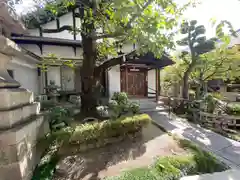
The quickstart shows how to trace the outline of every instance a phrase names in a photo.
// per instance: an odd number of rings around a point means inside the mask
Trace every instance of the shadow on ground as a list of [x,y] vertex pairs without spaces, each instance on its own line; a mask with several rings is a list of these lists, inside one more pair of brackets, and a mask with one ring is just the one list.
[[200,127],[195,124],[190,123],[183,119],[176,116],[176,115],[172,114],[170,118],[168,113],[158,113],[154,112],[152,113],[148,113],[156,122],[162,126],[168,131],[173,133],[184,137],[197,144],[201,147],[211,151],[215,153],[224,159],[226,159],[230,164],[228,165],[233,165],[235,166],[240,165],[240,142],[237,142],[211,131]]
[[64,166],[60,165],[63,167],[65,166],[68,171],[67,173],[65,170],[65,176],[67,175],[69,179],[81,179],[85,178],[91,180],[97,180],[98,178],[98,172],[105,169],[105,168],[115,164],[121,161],[125,161],[129,159],[134,159],[139,156],[145,152],[145,147],[142,143],[138,142],[131,143],[129,139],[127,141],[119,143],[118,142],[118,146],[108,146],[104,148],[102,148],[78,155],[70,156],[64,159],[62,162]]

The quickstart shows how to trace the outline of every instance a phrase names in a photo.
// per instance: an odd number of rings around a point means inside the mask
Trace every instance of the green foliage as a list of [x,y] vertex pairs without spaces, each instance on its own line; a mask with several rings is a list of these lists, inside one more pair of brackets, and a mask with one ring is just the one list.
[[[86,35],[90,35],[92,30],[88,25],[93,24],[98,36],[93,39],[103,39],[97,44],[98,54],[98,59],[102,59],[106,58],[106,55],[116,55],[116,40],[125,44],[138,44],[141,52],[154,52],[157,57],[161,57],[163,50],[167,47],[172,48],[174,45],[173,41],[174,29],[177,25],[180,17],[185,9],[194,3],[190,2],[183,5],[178,5],[172,0],[163,1],[155,0],[151,0],[147,1],[143,0],[133,1],[129,0],[101,1],[96,1],[97,5],[96,13],[92,8],[91,1],[87,1],[87,3],[80,1],[77,3],[73,0],[59,0],[55,1],[43,0],[43,5],[38,4],[35,11],[30,12],[23,16],[23,20],[27,26],[32,28],[37,27],[49,21],[53,20],[75,8],[79,8],[80,5],[84,5],[84,11],[82,14],[81,29],[76,29],[77,32]],[[104,33],[97,30],[103,29]]]
[[71,114],[70,110],[66,108],[60,107],[56,106],[58,107],[54,107],[50,109],[49,114],[49,121],[50,129],[53,131],[60,129],[64,127],[68,126],[69,121],[71,118]]
[[189,141],[185,140],[179,140],[180,145],[184,148],[189,150],[194,154],[183,156],[173,156],[163,157],[157,158],[154,164],[149,167],[138,168],[130,170],[125,172],[121,175],[115,177],[105,178],[108,180],[143,180],[147,179],[154,180],[178,180],[182,177],[188,175],[189,175],[218,172],[226,170],[226,167],[217,161],[215,157],[208,153],[200,149]]
[[131,103],[129,99],[128,98],[127,94],[124,92],[115,92],[112,97],[110,102],[109,103],[109,109],[113,111],[112,118],[114,119],[118,118],[123,115],[127,113],[132,113],[134,114],[139,113],[140,109],[139,104],[138,104],[134,102]]
[[76,127],[71,138],[69,142],[76,143],[84,143],[88,141],[102,141],[105,139],[112,137],[125,136],[130,133],[138,132],[139,131],[145,126],[151,122],[151,118],[147,115],[145,114],[141,114],[143,115],[137,115],[130,117],[123,117],[118,119],[114,121],[110,121],[108,120],[98,123],[99,122],[93,123],[87,123]]
[[217,101],[216,100],[213,96],[213,95],[209,93],[205,95],[204,99],[203,99],[206,104],[206,111],[209,113],[213,113],[217,105]]
[[229,104],[226,109],[226,113],[230,115],[240,115],[240,104],[236,104],[232,103],[233,104]]
[[138,103],[134,102],[133,101],[130,105],[130,110],[134,113],[132,114],[136,114],[140,112],[140,107]]
[[127,104],[129,100],[127,94],[128,93],[122,92],[114,92],[114,93],[111,99],[114,100],[119,104]]
[[211,93],[210,93],[213,97],[219,100],[223,100],[224,98],[224,97],[221,93],[217,92],[213,92]]
[[[239,64],[240,66],[240,59],[239,61],[240,54],[238,49],[238,45],[235,46],[230,49],[228,48],[228,44],[224,44],[212,51],[201,55],[198,60],[198,62],[193,71],[192,75],[195,79],[199,79],[199,78],[203,81],[205,81],[215,79],[219,79],[228,80],[226,79],[232,80],[240,76],[240,69]],[[229,39],[231,38],[227,36],[223,38]]]
[[178,139],[180,146],[191,151],[193,153],[193,157],[192,158],[195,163],[194,162],[194,167],[190,173],[192,174],[201,173],[199,174],[206,173],[220,172],[226,170],[227,170],[227,167],[225,165],[218,161],[214,155],[203,150],[190,141],[182,139]]

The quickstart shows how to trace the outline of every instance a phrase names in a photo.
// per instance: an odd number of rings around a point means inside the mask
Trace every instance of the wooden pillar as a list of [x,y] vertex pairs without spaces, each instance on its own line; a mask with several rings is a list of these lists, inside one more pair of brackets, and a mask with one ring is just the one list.
[[158,99],[160,95],[161,91],[160,76],[160,69],[156,68],[158,69],[155,69],[155,73],[156,85],[156,98],[155,96],[157,103],[159,99]]
[[158,94],[160,97],[161,93],[161,82],[160,73],[160,69],[158,69],[158,76],[157,74],[158,78],[158,92],[159,92]]
[[127,94],[128,90],[128,67],[126,63],[125,65],[125,91]]
[[159,82],[158,69],[155,69],[155,89],[156,91],[155,96],[156,102],[158,102],[159,88]]

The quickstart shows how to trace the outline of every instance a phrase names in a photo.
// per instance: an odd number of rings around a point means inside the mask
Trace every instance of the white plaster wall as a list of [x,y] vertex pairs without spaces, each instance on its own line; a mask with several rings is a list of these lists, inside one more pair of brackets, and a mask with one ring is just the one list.
[[34,44],[21,44],[20,46],[40,56],[41,56],[41,52],[39,46],[38,46]]
[[109,87],[109,93],[110,97],[112,96],[114,92],[120,92],[121,90],[120,75],[120,66],[115,66],[108,71]]
[[[44,45],[43,48],[43,55],[41,55],[46,57],[50,55],[48,54],[53,54],[57,56],[58,58],[62,57],[60,58],[76,58],[76,56],[75,56],[73,48],[68,46],[58,46],[48,45]],[[79,56],[80,58],[80,55]]]
[[30,35],[35,36],[39,36],[40,34],[39,29],[29,29],[28,32]]
[[[155,73],[155,69],[151,69],[153,70],[149,70],[147,75],[148,85],[148,93],[156,93],[156,80]],[[155,97],[155,95],[153,94],[148,94],[148,97]],[[149,89],[150,88],[152,89]]]
[[55,81],[55,85],[59,86],[60,88],[61,86],[61,80],[60,69],[59,65],[58,67],[52,66],[50,67],[48,67],[47,76],[48,85],[49,85],[51,80],[54,81]]
[[[65,39],[69,39],[73,40],[74,38],[73,34],[67,30],[57,33],[43,33],[43,37],[58,38]],[[73,21],[72,12],[70,12],[66,14],[60,17],[59,16],[60,27],[65,26],[63,25],[68,25],[73,26]],[[57,24],[56,20],[54,20],[42,25],[42,28],[45,29],[57,29]],[[32,30],[28,30],[29,34],[35,36],[39,36],[39,30],[37,29],[30,29]],[[78,18],[76,18],[76,27],[80,28],[80,19]],[[80,34],[77,35],[77,40],[80,40]]]
[[[43,29],[57,29],[57,24],[55,20],[51,21],[43,25],[42,26]],[[63,37],[62,34],[64,32],[61,32],[57,33],[43,33],[43,37],[58,38],[62,38]]]
[[62,69],[62,85],[63,90],[70,90],[70,91],[75,89],[74,86],[75,80],[75,76],[74,69],[66,66],[62,66],[61,69],[62,67],[61,71]]
[[127,53],[128,53],[134,50],[133,44],[125,44],[124,46],[123,44],[122,51],[122,52]]
[[[25,66],[23,62],[21,65],[21,59],[15,58],[14,59],[14,60],[8,64],[8,65],[7,69],[12,70],[13,70],[14,79],[18,81],[21,85],[21,87],[22,87],[31,91],[35,93],[33,94],[38,94],[39,92],[39,88],[38,77],[37,68],[32,66],[32,65]],[[16,62],[20,62],[18,64],[14,63]]]
[[[59,18],[60,23],[60,27],[65,26],[63,25],[68,25],[73,27],[73,20],[72,13],[68,13],[64,15]],[[72,39],[72,40],[74,39],[73,36],[72,32],[70,32],[66,30],[64,31],[63,31],[59,33],[60,37],[58,38],[63,38],[64,36],[64,39]]]

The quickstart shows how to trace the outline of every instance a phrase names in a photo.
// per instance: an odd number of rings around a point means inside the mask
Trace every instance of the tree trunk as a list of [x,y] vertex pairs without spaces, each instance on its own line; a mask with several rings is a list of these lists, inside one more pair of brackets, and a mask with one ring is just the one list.
[[188,99],[189,95],[188,93],[189,89],[189,85],[188,82],[190,73],[189,68],[184,74],[183,78],[183,82],[182,95],[183,100],[184,99]]
[[94,76],[94,70],[96,62],[96,42],[90,37],[88,37],[83,34],[82,33],[83,53],[83,62],[81,70],[81,81],[82,85],[81,88],[82,92],[81,97],[81,104],[82,104],[81,108],[81,112],[85,114],[85,115],[89,115],[95,112],[96,112],[97,101],[97,97],[95,95],[96,79]]

